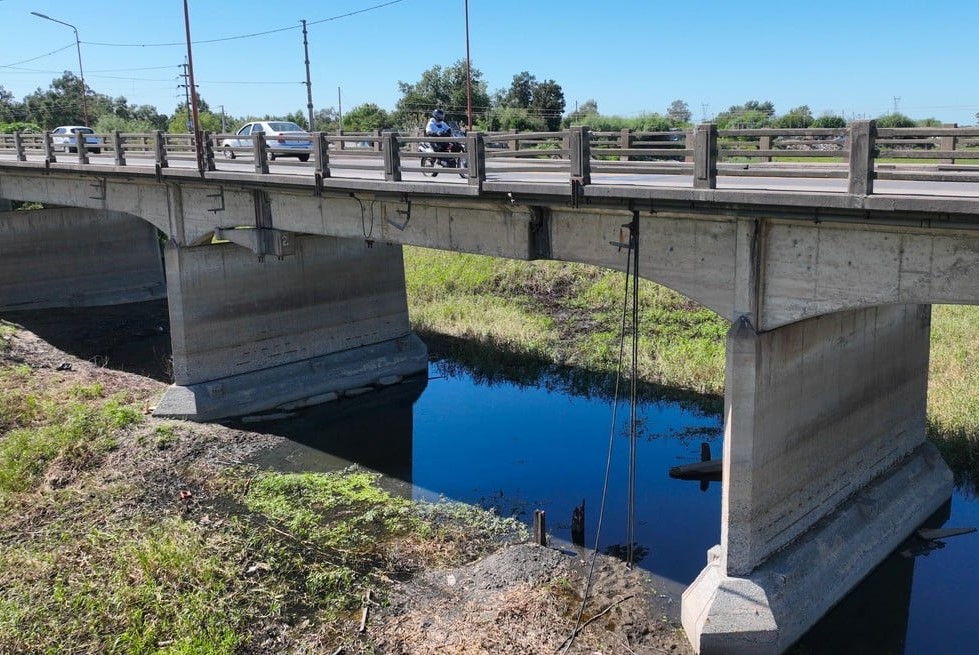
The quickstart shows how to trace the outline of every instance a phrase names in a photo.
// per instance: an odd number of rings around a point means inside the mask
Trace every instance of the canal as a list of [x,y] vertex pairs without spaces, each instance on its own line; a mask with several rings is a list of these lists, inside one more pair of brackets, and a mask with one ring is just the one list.
[[[561,384],[543,377],[537,385],[482,381],[464,368],[448,362],[432,362],[428,380],[413,380],[391,389],[317,408],[293,419],[248,426],[289,438],[282,447],[263,456],[260,464],[286,470],[332,470],[355,462],[383,473],[391,483],[418,499],[446,498],[490,507],[531,524],[535,510],[544,510],[553,546],[571,548],[571,517],[575,507],[585,506],[585,545],[607,552],[624,552],[628,542],[629,405],[622,403],[615,409],[610,399],[575,395],[561,389]],[[910,543],[883,563],[872,575],[793,647],[792,654],[843,653],[906,655],[976,652],[975,608],[979,606],[978,535],[972,534],[948,539],[942,545]],[[678,595],[704,567],[707,549],[719,542],[720,484],[677,480],[668,475],[669,467],[699,461],[703,442],[719,455],[722,437],[722,419],[675,403],[644,403],[638,406],[634,503],[633,552],[638,565],[649,572],[663,592],[676,597],[675,616],[679,616]],[[979,526],[979,498],[957,490],[946,511],[945,526]],[[611,473],[605,494],[606,467]]]
[[[452,361],[432,362],[428,374],[382,390],[314,408],[287,420],[242,424],[243,428],[286,437],[281,446],[262,455],[259,465],[290,471],[330,471],[355,463],[382,473],[388,485],[417,499],[445,498],[482,505],[531,523],[535,510],[544,510],[552,546],[571,549],[571,517],[575,507],[585,507],[585,546],[621,553],[628,544],[629,408],[624,402],[615,407],[609,398],[568,391],[562,382],[545,376],[531,382],[488,381]],[[793,655],[857,653],[865,655],[923,655],[977,652],[976,608],[979,604],[979,535],[969,533],[926,548],[921,542],[899,549],[790,650]],[[707,550],[719,541],[721,485],[669,478],[669,467],[699,461],[703,442],[717,455],[721,454],[722,418],[671,402],[639,404],[637,415],[633,553],[638,565],[650,573],[658,589],[675,599],[671,609],[679,617],[679,595],[705,565]],[[64,351],[111,366],[163,379],[170,349],[165,302],[107,308],[15,313],[9,317]],[[949,527],[979,527],[979,497],[959,488],[935,523]],[[607,466],[610,473],[607,493],[603,493]]]

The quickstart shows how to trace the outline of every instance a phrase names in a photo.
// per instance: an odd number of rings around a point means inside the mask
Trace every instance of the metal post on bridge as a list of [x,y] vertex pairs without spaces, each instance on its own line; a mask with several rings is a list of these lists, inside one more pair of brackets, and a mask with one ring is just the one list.
[[876,142],[877,133],[875,120],[857,120],[851,122],[849,129],[849,175],[848,194],[864,196],[872,194],[875,174],[874,167],[874,160],[877,153]]
[[315,174],[318,180],[321,180],[330,177],[329,162],[329,143],[324,132],[316,132],[312,134],[314,151],[315,165]]
[[718,134],[717,125],[713,123],[698,124],[694,130],[694,164],[693,189],[716,189],[717,184]]

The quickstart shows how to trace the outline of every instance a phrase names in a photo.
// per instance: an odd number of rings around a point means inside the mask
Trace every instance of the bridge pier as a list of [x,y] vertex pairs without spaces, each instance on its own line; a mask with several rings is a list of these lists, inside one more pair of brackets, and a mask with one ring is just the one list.
[[893,305],[831,313],[758,334],[745,317],[732,324],[727,340],[721,544],[710,550],[707,566],[682,596],[682,623],[698,654],[777,654],[785,651],[951,496],[952,475],[936,450],[924,440],[930,328],[930,305]]
[[205,421],[263,411],[318,404],[354,388],[390,383],[427,369],[427,349],[409,327],[401,245],[377,243],[368,248],[362,240],[297,235],[294,256],[256,258],[254,252],[230,243],[191,247],[169,244],[165,250],[173,356],[173,384],[154,410],[155,415]]
[[10,211],[10,201],[0,201],[0,310],[21,310],[108,305],[165,298],[166,289],[157,229],[136,216],[111,211],[82,209],[71,207],[17,211]]

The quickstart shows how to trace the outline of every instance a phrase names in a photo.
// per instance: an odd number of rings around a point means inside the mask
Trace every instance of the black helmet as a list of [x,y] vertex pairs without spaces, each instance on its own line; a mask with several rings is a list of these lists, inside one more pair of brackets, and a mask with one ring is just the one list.
[[444,120],[444,114],[443,110],[439,109],[435,109],[432,115],[435,120],[440,121]]

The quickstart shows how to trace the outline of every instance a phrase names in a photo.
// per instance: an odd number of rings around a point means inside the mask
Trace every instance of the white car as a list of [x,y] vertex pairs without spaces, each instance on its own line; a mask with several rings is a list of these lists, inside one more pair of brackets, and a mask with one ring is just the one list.
[[77,152],[77,134],[85,134],[86,151],[96,154],[101,153],[102,139],[96,136],[94,130],[86,126],[62,126],[55,128],[52,132],[52,144],[55,150],[60,150],[63,152]]
[[237,156],[235,149],[249,149],[253,147],[253,134],[264,133],[268,149],[268,158],[272,160],[284,156],[294,156],[303,162],[308,161],[312,152],[312,142],[308,133],[296,123],[288,121],[259,121],[248,123],[238,130],[235,138],[224,139],[220,145],[225,158],[233,159]]

